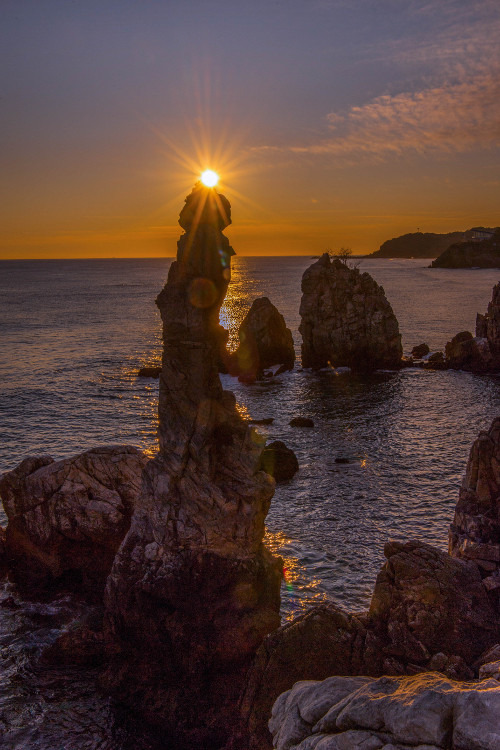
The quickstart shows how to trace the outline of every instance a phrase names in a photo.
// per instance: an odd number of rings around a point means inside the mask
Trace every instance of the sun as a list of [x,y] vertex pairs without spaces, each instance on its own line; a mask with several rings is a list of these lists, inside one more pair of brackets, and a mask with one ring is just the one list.
[[201,174],[201,179],[204,185],[208,187],[214,187],[218,182],[219,178],[218,174],[212,170],[208,169]]

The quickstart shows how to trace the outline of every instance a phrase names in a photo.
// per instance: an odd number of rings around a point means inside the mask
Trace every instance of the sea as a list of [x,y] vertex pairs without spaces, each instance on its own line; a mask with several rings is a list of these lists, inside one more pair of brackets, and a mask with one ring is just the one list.
[[[234,257],[232,279],[220,319],[230,334],[229,347],[236,347],[238,327],[256,297],[267,296],[284,316],[295,342],[297,361],[294,371],[249,386],[228,375],[221,376],[224,388],[234,391],[241,414],[252,419],[273,418],[271,425],[258,428],[268,440],[281,439],[297,454],[300,470],[291,481],[277,486],[267,519],[266,543],[283,558],[286,572],[282,588],[283,623],[327,598],[354,612],[367,609],[376,577],[384,562],[383,545],[389,540],[418,539],[446,550],[448,531],[471,444],[500,412],[500,376],[451,371],[432,371],[414,368],[363,376],[329,368],[315,373],[300,367],[299,313],[302,272],[316,260],[310,257]],[[161,321],[154,300],[165,282],[172,258],[140,259],[1,261],[0,267],[0,472],[9,471],[28,455],[49,454],[58,460],[95,446],[124,443],[137,446],[152,456],[156,451],[158,380],[136,376],[140,367],[161,363]],[[23,600],[11,582],[0,582],[0,748],[44,750],[169,750],[166,739],[152,735],[96,689],[95,672],[74,667],[46,668],[39,661],[40,652],[86,610],[86,605],[70,592],[51,601]],[[475,329],[476,313],[485,313],[500,272],[496,269],[430,269],[428,259],[398,260],[365,258],[354,261],[382,285],[397,317],[405,353],[422,342],[439,351],[457,332]],[[288,422],[299,415],[313,419],[314,428],[293,428]],[[0,526],[7,520],[0,506]]]

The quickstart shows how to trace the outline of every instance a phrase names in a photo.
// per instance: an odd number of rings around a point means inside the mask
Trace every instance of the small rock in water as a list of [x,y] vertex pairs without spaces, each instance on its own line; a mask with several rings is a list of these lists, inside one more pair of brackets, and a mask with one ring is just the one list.
[[335,458],[335,463],[340,464],[348,464],[350,463],[350,459],[346,457],[340,456],[339,456]]
[[299,465],[294,452],[281,441],[274,441],[265,447],[262,453],[260,461],[260,468],[272,476],[278,482],[283,482],[292,478],[299,469]]
[[420,359],[430,353],[430,348],[425,342],[414,347],[411,352],[412,357],[417,358],[415,359]]
[[297,417],[292,419],[289,423],[290,426],[295,427],[314,427],[314,422],[312,419],[303,417]]
[[140,368],[138,373],[138,377],[159,378],[161,371],[161,366],[148,366]]

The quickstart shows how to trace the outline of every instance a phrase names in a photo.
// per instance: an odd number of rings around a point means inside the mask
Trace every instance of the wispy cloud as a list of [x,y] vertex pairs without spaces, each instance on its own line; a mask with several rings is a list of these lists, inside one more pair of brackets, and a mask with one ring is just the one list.
[[[380,59],[390,60],[406,70],[406,85],[387,81],[384,94],[346,110],[335,110],[327,114],[324,134],[311,141],[276,147],[271,145],[263,146],[260,151],[332,156],[339,163],[351,164],[360,160],[379,161],[408,154],[452,154],[500,146],[500,12],[497,0],[443,0],[438,4],[420,0],[410,0],[407,11],[414,19],[426,17],[427,21],[413,37],[395,38],[392,42],[376,43],[366,52],[374,63]],[[382,0],[387,4],[393,0]]]
[[392,96],[383,95],[360,107],[352,107],[341,120],[339,113],[331,113],[327,118],[337,134],[318,143],[305,146],[291,146],[290,151],[298,153],[303,152],[341,156],[364,155],[381,158],[413,151],[420,154],[438,151],[452,153],[500,145],[500,71],[478,74],[471,80],[449,85],[445,84],[415,92],[406,92]]

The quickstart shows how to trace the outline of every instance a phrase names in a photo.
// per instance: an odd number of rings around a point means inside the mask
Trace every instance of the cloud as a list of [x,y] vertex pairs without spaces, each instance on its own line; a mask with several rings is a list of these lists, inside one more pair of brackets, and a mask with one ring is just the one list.
[[[362,160],[376,162],[412,154],[454,154],[500,146],[500,11],[498,0],[441,0],[437,3],[426,0],[409,0],[406,7],[408,26],[413,32],[382,41],[376,40],[366,48],[361,62],[373,64],[392,61],[395,71],[404,72],[404,81],[386,82],[384,94],[343,111],[335,110],[326,115],[327,131],[313,141],[276,146],[267,145],[258,151],[331,156],[340,164],[352,164]],[[378,0],[387,9],[398,4],[393,0]],[[332,0],[333,7],[344,0]],[[370,6],[374,0],[360,0]]]
[[353,106],[344,114],[333,112],[326,116],[332,135],[314,143],[278,148],[268,147],[264,150],[288,151],[297,154],[327,155],[351,160],[363,157],[376,161],[407,154],[460,153],[478,149],[487,149],[500,145],[500,69],[482,72],[463,82],[434,86],[414,92],[404,92],[393,95],[382,95],[361,106]]

